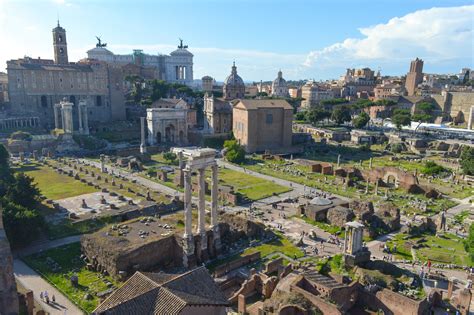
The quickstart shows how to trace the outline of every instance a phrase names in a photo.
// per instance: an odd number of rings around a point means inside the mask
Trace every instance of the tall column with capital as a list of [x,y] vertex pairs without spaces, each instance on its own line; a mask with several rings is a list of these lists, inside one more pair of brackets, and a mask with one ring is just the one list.
[[201,236],[201,248],[203,249],[207,248],[207,241],[205,227],[205,168],[198,169],[198,184],[199,188],[198,205],[198,232]]
[[83,107],[81,103],[79,101],[78,108],[78,115],[79,129],[79,133],[82,134],[83,134],[84,130],[83,129],[83,123],[82,119],[83,115],[82,113],[83,111]]
[[85,101],[82,107],[83,119],[83,125],[84,133],[85,135],[89,135],[88,115],[88,111],[87,104]]
[[183,256],[183,264],[186,268],[190,267],[190,263],[189,259],[194,253],[194,243],[192,231],[192,207],[191,174],[191,170],[187,169],[183,170],[184,174],[185,184],[184,200],[185,224],[185,229],[183,237],[184,241],[183,246],[184,255]]
[[142,154],[146,153],[145,133],[145,117],[140,117],[141,138],[140,151]]
[[218,225],[218,220],[217,216],[218,208],[218,168],[217,163],[211,166],[212,173],[211,204],[211,228],[213,232],[213,238],[216,249],[220,249],[221,245],[220,240],[220,235]]
[[54,111],[54,115],[55,129],[59,129],[60,128],[59,125],[59,119],[58,106],[56,103],[53,107]]

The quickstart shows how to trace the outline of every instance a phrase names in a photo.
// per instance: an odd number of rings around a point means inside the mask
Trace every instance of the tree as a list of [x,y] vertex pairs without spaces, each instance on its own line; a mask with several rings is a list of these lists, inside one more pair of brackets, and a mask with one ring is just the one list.
[[460,161],[461,167],[464,173],[468,175],[474,175],[474,147],[464,146],[461,153],[460,157]]
[[330,112],[325,110],[321,107],[318,106],[311,109],[307,112],[306,113],[306,120],[311,123],[314,124],[315,124],[320,121],[328,118],[332,115],[331,114]]
[[446,172],[448,170],[440,165],[439,165],[432,161],[427,161],[421,171],[423,174],[430,175],[430,176],[440,174]]
[[175,160],[176,160],[177,156],[175,153],[170,152],[167,152],[163,153],[163,158],[168,161],[171,162]]
[[341,106],[342,107],[335,108],[332,113],[331,118],[334,121],[339,125],[343,124],[345,122],[351,121],[351,113],[349,109],[347,107]]
[[225,156],[228,161],[230,162],[239,164],[245,161],[245,151],[243,147],[235,140],[226,140],[224,143],[224,147],[226,150]]
[[39,235],[44,227],[44,218],[35,210],[29,209],[20,205],[8,201],[3,203],[3,218],[6,234],[13,248],[25,245],[38,238]]
[[365,112],[361,112],[356,118],[354,118],[352,122],[355,128],[361,129],[361,128],[365,127],[370,120],[370,119],[369,115]]
[[297,112],[295,115],[295,120],[300,121],[304,121],[306,118],[306,112]]
[[474,224],[471,224],[469,228],[469,232],[468,236],[464,241],[464,246],[469,255],[471,259],[471,261],[474,261]]
[[402,129],[402,126],[406,126],[410,125],[411,121],[411,115],[409,110],[400,109],[396,109],[393,114],[392,117],[392,121],[396,126],[399,131]]
[[13,183],[8,187],[5,197],[12,202],[16,204],[30,209],[35,207],[38,203],[40,192],[34,183],[32,178],[23,173],[15,174]]
[[429,102],[421,102],[415,106],[415,110],[414,114],[412,118],[413,121],[422,122],[432,122],[434,119],[434,115],[433,113],[435,109],[436,108],[434,104]]

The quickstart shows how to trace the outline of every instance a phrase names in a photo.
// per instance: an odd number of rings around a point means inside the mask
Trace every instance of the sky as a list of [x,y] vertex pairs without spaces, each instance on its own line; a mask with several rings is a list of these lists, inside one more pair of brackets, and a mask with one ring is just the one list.
[[458,73],[462,67],[474,68],[474,1],[452,0],[268,0],[53,0],[0,0],[0,72],[5,70],[7,60],[29,56],[35,58],[52,59],[53,55],[51,30],[55,27],[58,19],[67,32],[69,60],[76,61],[87,56],[86,51],[96,46],[96,35],[108,44],[107,48],[115,53],[131,53],[133,49],[141,49],[150,54],[167,54],[175,50],[181,37],[194,55],[194,79],[209,75],[222,82],[230,72],[234,59],[240,75],[247,82],[273,80],[281,68],[285,79],[297,80],[304,79],[324,80],[336,78],[345,73],[346,68],[369,67],[386,75],[402,75],[408,71],[410,60],[420,57],[424,60],[424,73]]

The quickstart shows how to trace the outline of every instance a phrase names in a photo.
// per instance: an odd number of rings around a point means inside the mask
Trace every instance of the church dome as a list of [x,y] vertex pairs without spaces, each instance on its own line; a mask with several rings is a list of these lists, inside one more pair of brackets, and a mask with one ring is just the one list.
[[231,74],[225,79],[224,84],[228,86],[245,86],[245,85],[242,78],[237,74],[237,68],[235,65],[235,61],[234,64],[233,63]]
[[100,56],[109,55],[113,55],[113,53],[107,49],[103,47],[96,47],[87,51],[87,53],[89,57],[94,56]]
[[278,74],[277,78],[273,81],[273,85],[279,87],[285,87],[287,86],[287,82],[286,81],[282,76],[282,72],[281,69],[278,73]]

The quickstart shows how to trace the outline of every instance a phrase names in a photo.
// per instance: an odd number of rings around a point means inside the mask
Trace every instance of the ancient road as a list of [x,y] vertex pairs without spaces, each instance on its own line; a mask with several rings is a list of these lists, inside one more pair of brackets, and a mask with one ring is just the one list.
[[[29,267],[22,261],[18,259],[14,259],[14,273],[17,280],[26,288],[33,291],[35,300],[40,304],[41,304],[45,311],[50,313],[52,315],[82,315],[85,313],[82,311],[55,288],[45,280],[37,273]],[[47,291],[50,298],[54,295],[57,302],[48,304],[40,299],[40,292]]]

